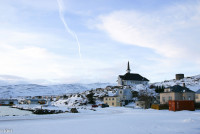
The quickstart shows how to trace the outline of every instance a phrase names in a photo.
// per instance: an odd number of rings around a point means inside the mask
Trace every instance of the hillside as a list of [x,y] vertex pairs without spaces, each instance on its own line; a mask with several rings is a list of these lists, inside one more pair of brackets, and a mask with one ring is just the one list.
[[200,75],[195,75],[197,76],[186,77],[180,80],[174,80],[176,79],[170,80],[166,80],[162,82],[159,82],[153,83],[150,85],[157,86],[161,86],[168,87],[176,85],[180,85],[182,86],[184,82],[185,84],[185,86],[192,90],[196,92],[196,91],[200,89]]
[[48,85],[30,84],[24,84],[8,85],[4,85],[0,86],[0,98],[7,98],[21,96],[34,96],[51,95],[61,95],[65,94],[74,93],[84,92],[84,91],[96,88],[104,88],[109,85],[113,85],[114,84],[106,83],[93,83],[91,84],[66,84],[52,85]]

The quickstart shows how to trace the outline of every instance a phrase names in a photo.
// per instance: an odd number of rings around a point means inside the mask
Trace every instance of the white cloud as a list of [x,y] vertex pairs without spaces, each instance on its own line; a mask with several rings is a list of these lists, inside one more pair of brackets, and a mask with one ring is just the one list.
[[[82,60],[75,58],[71,58],[66,55],[62,55],[51,52],[44,48],[33,46],[18,47],[14,45],[2,44],[0,46],[0,75],[12,75],[19,76],[33,80],[42,79],[38,82],[42,83],[43,79],[47,80],[54,83],[74,83],[79,82],[83,83],[98,82],[103,82],[112,81],[116,70],[110,70],[111,65],[108,64],[101,61],[97,61],[90,59],[82,59]],[[104,69],[103,73],[98,71]],[[107,75],[111,73],[113,75]]]
[[96,24],[97,28],[102,30],[106,32],[112,39],[122,43],[127,44],[150,48],[154,50],[158,53],[169,58],[184,58],[193,60],[197,62],[200,60],[194,57],[200,57],[200,48],[199,46],[200,42],[198,36],[196,36],[200,34],[199,28],[200,30],[200,3],[191,4],[187,4],[177,5],[172,6],[162,10],[163,11],[158,11],[149,13],[143,12],[133,11],[135,10],[129,11],[116,11],[111,13],[107,15],[102,15],[97,18],[100,23]]
[[1,60],[0,67],[0,74],[6,74],[22,76],[37,78],[42,77],[52,77],[53,75],[55,76],[60,74],[55,70],[58,70],[58,67],[56,65],[56,59],[60,58],[59,57],[55,55],[48,52],[48,51],[43,48],[36,47],[32,46],[33,47],[17,48],[9,45],[5,45],[1,44],[0,49],[1,50],[0,55],[0,62]]

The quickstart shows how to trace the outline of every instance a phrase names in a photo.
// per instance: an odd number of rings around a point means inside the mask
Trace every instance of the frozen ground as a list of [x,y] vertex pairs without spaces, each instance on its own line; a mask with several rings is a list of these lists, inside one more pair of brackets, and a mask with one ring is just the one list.
[[30,115],[33,113],[29,111],[25,111],[14,108],[10,108],[9,106],[0,106],[0,118],[3,116],[23,116]]
[[0,117],[0,130],[11,129],[13,134],[200,134],[200,111],[187,111],[173,112],[166,110],[149,110],[126,108],[116,107],[104,108],[106,109],[98,108],[97,107],[97,111],[87,110],[81,109],[79,110],[81,113],[74,114],[70,113],[59,114],[55,115],[32,115],[26,116],[4,117]]

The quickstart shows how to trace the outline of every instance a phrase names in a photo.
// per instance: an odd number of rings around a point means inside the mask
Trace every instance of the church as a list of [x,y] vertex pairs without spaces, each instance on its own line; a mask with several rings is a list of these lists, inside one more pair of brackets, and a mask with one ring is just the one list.
[[139,74],[135,73],[129,73],[131,72],[129,64],[129,63],[128,61],[127,70],[126,69],[127,73],[123,75],[119,75],[118,78],[118,85],[121,86],[133,86],[138,84],[142,84],[147,85],[149,81],[148,79],[144,77]]

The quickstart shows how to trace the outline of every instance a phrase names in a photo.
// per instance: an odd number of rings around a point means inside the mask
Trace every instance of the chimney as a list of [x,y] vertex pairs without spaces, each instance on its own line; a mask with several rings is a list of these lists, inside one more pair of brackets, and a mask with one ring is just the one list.
[[179,80],[184,78],[184,74],[176,74],[175,77],[176,75],[176,80]]
[[185,87],[185,83],[183,83],[183,87]]

